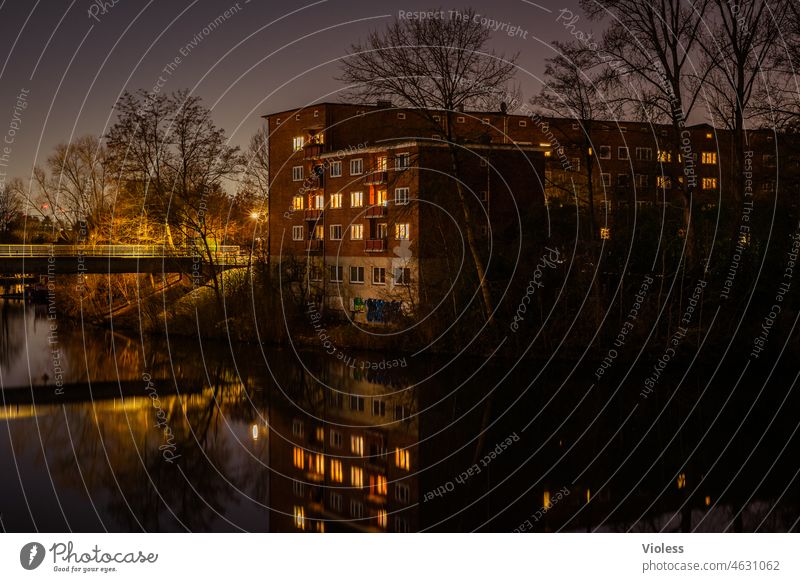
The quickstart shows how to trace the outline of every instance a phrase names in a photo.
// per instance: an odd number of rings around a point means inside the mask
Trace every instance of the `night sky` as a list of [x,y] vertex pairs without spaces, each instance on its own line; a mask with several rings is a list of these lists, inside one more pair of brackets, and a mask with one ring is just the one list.
[[[353,42],[397,17],[399,11],[463,9],[464,5],[438,6],[423,2],[328,0],[312,2],[206,0],[189,2],[117,0],[5,0],[0,3],[0,55],[3,61],[0,70],[0,129],[3,134],[14,118],[16,129],[5,173],[27,179],[35,163],[43,166],[54,145],[88,133],[102,134],[113,121],[113,105],[124,90],[151,89],[159,83],[165,93],[187,87],[213,109],[214,121],[225,129],[233,144],[244,146],[260,124],[260,115],[318,101],[336,101],[342,87],[335,79],[339,60]],[[525,100],[539,91],[544,58],[552,54],[550,42],[569,36],[556,18],[560,9],[570,8],[578,14],[577,0],[528,2],[523,0],[479,1],[471,5],[481,16],[525,30],[512,38],[501,29],[493,33],[493,49],[509,54],[519,52],[519,80]],[[27,108],[15,117],[16,97],[25,89]],[[598,26],[582,19],[581,28],[588,31]],[[216,29],[208,25],[222,16]]]

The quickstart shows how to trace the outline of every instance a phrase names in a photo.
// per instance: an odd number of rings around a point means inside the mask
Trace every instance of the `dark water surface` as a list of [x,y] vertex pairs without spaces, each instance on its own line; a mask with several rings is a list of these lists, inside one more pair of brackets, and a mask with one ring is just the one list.
[[596,363],[583,366],[420,357],[353,352],[340,359],[325,354],[184,338],[146,339],[93,329],[52,331],[45,311],[10,301],[1,304],[0,365],[3,405],[0,409],[0,513],[5,531],[415,531],[419,530],[548,531],[789,531],[798,529],[800,463],[796,366],[745,370],[730,356],[722,366],[673,362],[647,400],[640,395],[648,371],[617,362],[600,383],[595,378]]

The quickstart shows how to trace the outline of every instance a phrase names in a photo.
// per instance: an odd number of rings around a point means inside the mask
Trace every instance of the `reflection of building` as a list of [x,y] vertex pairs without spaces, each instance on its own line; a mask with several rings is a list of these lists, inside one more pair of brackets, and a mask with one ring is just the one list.
[[[417,111],[391,108],[387,105],[369,106],[321,104],[312,107],[267,115],[271,185],[270,204],[270,261],[283,269],[283,282],[310,287],[315,299],[325,296],[329,308],[351,311],[358,320],[367,300],[397,301],[408,312],[421,301],[436,302],[430,295],[441,277],[441,263],[457,251],[446,249],[445,231],[454,230],[459,250],[464,243],[463,205],[468,208],[477,247],[488,253],[491,234],[516,221],[518,211],[525,215],[542,206],[543,149],[533,143],[526,118],[498,113],[465,112],[452,116],[458,143],[453,154],[434,124],[442,121],[425,120]],[[462,186],[465,202],[459,202],[456,179]]]
[[418,529],[418,513],[415,507],[419,496],[418,479],[414,473],[418,469],[416,445],[419,434],[413,399],[408,391],[371,382],[367,374],[357,369],[341,368],[325,381],[334,386],[348,386],[342,391],[326,388],[315,393],[313,404],[303,403],[308,415],[291,405],[271,416],[271,426],[274,436],[271,457],[272,477],[270,501],[273,512],[271,520],[273,531],[389,531],[406,532]]

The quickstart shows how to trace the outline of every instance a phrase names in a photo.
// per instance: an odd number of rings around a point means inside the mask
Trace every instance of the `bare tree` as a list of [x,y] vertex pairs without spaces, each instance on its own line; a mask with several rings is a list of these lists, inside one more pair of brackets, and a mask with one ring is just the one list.
[[[665,120],[672,125],[673,143],[677,148],[682,140],[682,134],[698,100],[706,74],[697,67],[697,56],[704,18],[708,10],[710,0],[698,0],[691,5],[681,0],[660,0],[656,2],[637,0],[581,0],[581,5],[593,19],[602,19],[609,16],[613,19],[603,35],[603,49],[615,62],[620,63],[625,73],[619,80],[631,94],[630,103],[639,109],[643,116],[654,122]],[[676,184],[682,194],[686,232],[686,247],[687,263],[692,267],[695,261],[695,238],[692,226],[692,195],[696,185],[693,157],[685,152],[682,158],[685,180]]]
[[0,235],[5,237],[13,224],[17,221],[22,211],[23,203],[18,191],[10,184],[3,184],[0,188]]
[[[594,205],[594,186],[593,182],[594,162],[592,136],[595,121],[617,116],[618,106],[608,98],[607,93],[613,74],[598,53],[576,42],[564,43],[557,41],[551,44],[557,54],[547,59],[544,75],[544,85],[539,95],[532,98],[530,102],[541,114],[573,119],[580,124],[583,137],[580,143],[581,157],[586,183],[586,196],[588,215],[589,239],[593,240],[596,236]],[[578,196],[577,191],[572,191],[573,195]]]
[[491,323],[494,309],[485,267],[474,230],[473,214],[459,178],[464,163],[453,123],[457,110],[486,107],[515,93],[510,86],[514,75],[516,55],[508,57],[486,49],[491,32],[474,19],[474,11],[470,9],[451,19],[406,20],[395,22],[380,32],[372,32],[365,42],[352,45],[348,57],[343,61],[341,80],[349,86],[349,96],[364,102],[386,99],[400,101],[399,105],[417,109],[423,120],[434,132],[444,136],[447,141],[463,226],[472,262],[479,281],[486,320]]

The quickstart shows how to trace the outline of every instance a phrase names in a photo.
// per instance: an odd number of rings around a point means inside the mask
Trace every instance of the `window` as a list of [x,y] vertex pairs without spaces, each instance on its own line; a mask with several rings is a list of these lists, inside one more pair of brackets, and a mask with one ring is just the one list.
[[570,158],[570,164],[571,168],[570,168],[572,171],[579,172],[581,168],[581,159],[577,157],[573,157],[575,158]]
[[351,466],[350,477],[351,485],[354,487],[363,487],[363,470],[359,467]]
[[407,504],[410,499],[410,489],[408,485],[400,483],[395,483],[395,496],[396,500],[402,503]]
[[465,123],[465,117],[463,116],[458,116],[456,120],[458,124],[459,123],[461,124]]
[[387,157],[385,156],[378,156],[377,159],[376,166],[376,170],[380,172],[384,172],[387,171]]
[[343,499],[342,495],[337,493],[331,492],[330,499],[331,509],[338,512],[342,512],[342,503]]
[[396,229],[395,239],[399,240],[410,240],[410,227],[409,223],[399,223],[395,225]]
[[[318,266],[311,266],[309,273],[309,279],[313,281],[321,281],[323,277],[323,270]],[[319,441],[324,441],[324,431],[321,427],[317,429],[316,440]]]
[[354,518],[364,518],[364,507],[363,503],[355,500],[351,500],[350,507],[350,515]]
[[630,178],[628,174],[618,174],[617,179],[617,186],[621,188],[626,188],[629,186],[630,182]]
[[376,239],[381,240],[386,239],[387,235],[387,228],[388,228],[386,223],[378,223],[377,226],[376,235]]
[[372,267],[372,283],[378,285],[385,285],[385,268],[379,267]]
[[304,200],[302,196],[295,196],[293,197],[292,206],[293,210],[302,210],[304,207]]
[[629,158],[629,151],[628,147],[627,147],[622,146],[618,147],[618,159],[623,160],[628,160]]
[[386,406],[385,401],[376,398],[372,400],[372,416],[379,416],[383,417],[386,413]]
[[314,460],[314,464],[309,466],[309,470],[318,474],[324,476],[325,470],[324,455],[320,454],[316,454]]
[[313,196],[314,206],[314,208],[318,210],[323,210],[324,208],[324,195],[320,194]]
[[370,483],[369,487],[371,495],[386,496],[388,491],[387,480],[386,476],[382,475],[370,475]]
[[[362,396],[352,395],[350,397],[350,409],[364,412],[364,399]],[[363,267],[358,267],[361,269],[362,277],[362,283],[363,281]],[[353,267],[351,267],[351,276],[352,272]]]
[[304,177],[304,170],[303,166],[294,166],[292,169],[292,181],[302,181]]
[[297,225],[292,227],[292,239],[295,241],[302,241],[304,238],[303,225]]
[[488,202],[488,192],[486,191],[480,191],[479,194],[479,198],[481,202],[486,203]]
[[394,281],[395,285],[403,286],[407,286],[411,284],[411,268],[395,268],[393,273]]
[[649,175],[643,174],[637,174],[636,177],[636,181],[637,187],[642,188],[647,188],[649,185]]
[[351,240],[363,240],[363,224],[352,224],[351,227]]
[[343,477],[342,462],[337,459],[331,459],[330,464],[330,477],[333,482],[341,483],[343,481]]
[[408,204],[409,200],[409,188],[406,187],[402,188],[395,188],[395,205],[404,205]]
[[395,463],[396,467],[406,470],[410,470],[410,452],[406,449],[396,448],[395,455]]
[[406,418],[405,409],[403,405],[395,405],[394,408],[394,415],[393,420],[397,421],[399,420],[403,420]]
[[717,188],[717,178],[702,178],[702,190],[712,190]]
[[333,282],[343,282],[343,266],[339,265],[330,265],[330,280]]
[[598,148],[598,158],[601,159],[607,159],[605,160],[611,159],[611,147],[607,145],[599,145]]
[[397,114],[397,118],[402,120],[405,119],[406,119],[406,114],[402,112],[398,112]]
[[603,186],[608,187],[612,186],[611,185],[611,174],[609,173],[601,173],[601,177]]
[[[350,266],[350,283],[364,283],[364,266]],[[352,406],[352,399],[351,404]]]
[[298,121],[300,121],[300,114],[296,114],[295,116],[295,120]]
[[303,497],[305,492],[305,490],[304,483],[299,481],[293,481],[293,492],[295,496],[299,497]]
[[302,420],[294,419],[292,425],[292,432],[293,436],[301,438],[304,436],[304,425]]
[[668,189],[672,188],[672,184],[671,179],[669,176],[660,175],[656,177],[656,187],[664,189]]
[[350,442],[351,453],[363,457],[364,453],[364,438],[361,436],[351,435]]
[[341,161],[332,161],[330,168],[330,177],[341,177],[342,173],[342,165]]
[[356,192],[350,192],[350,206],[353,208],[363,207],[363,192],[358,191]]
[[293,151],[299,151],[303,149],[304,144],[305,140],[303,136],[296,136],[298,137],[293,137],[292,142]]
[[636,149],[636,159],[640,161],[652,161],[652,148],[638,147]]
[[659,150],[657,156],[657,161],[661,163],[669,163],[672,161],[672,157],[671,152],[663,150]]
[[386,509],[380,508],[382,509],[378,509],[377,516],[377,523],[380,528],[386,529],[388,522],[388,514]]
[[305,466],[305,457],[303,449],[299,447],[294,447],[293,452],[293,463],[295,467],[302,470]]
[[441,119],[440,115],[435,115],[434,114],[433,119],[436,122],[440,122],[441,120]]
[[376,204],[382,206],[387,206],[388,200],[387,196],[387,192],[385,189],[377,190],[376,197]]
[[489,125],[490,123],[490,119],[488,118],[482,118],[482,123],[486,125]]
[[338,225],[330,225],[330,240],[342,240],[342,225],[336,224]]
[[313,240],[323,240],[324,238],[324,226],[322,225],[317,225],[314,227],[313,236]]
[[398,153],[395,158],[395,169],[402,170],[406,169],[410,167],[410,154],[406,153]]
[[577,123],[572,123],[571,126],[572,130],[578,130],[580,127],[581,126]]
[[306,525],[305,512],[304,508],[301,506],[294,506],[294,522],[297,529],[305,530]]
[[337,209],[342,208],[342,193],[336,193],[331,195],[330,202],[330,207],[333,209]]
[[601,240],[610,240],[611,238],[611,233],[610,228],[606,227],[601,227],[600,230],[600,236]]
[[527,121],[525,120],[520,120],[519,122],[519,126],[522,127],[527,127]]
[[350,160],[350,175],[361,175],[363,172],[363,159],[354,159]]
[[717,156],[716,152],[702,152],[701,160],[702,164],[709,165],[715,165],[717,162]]
[[319,110],[314,110],[313,113],[313,115],[315,118],[319,117]]

